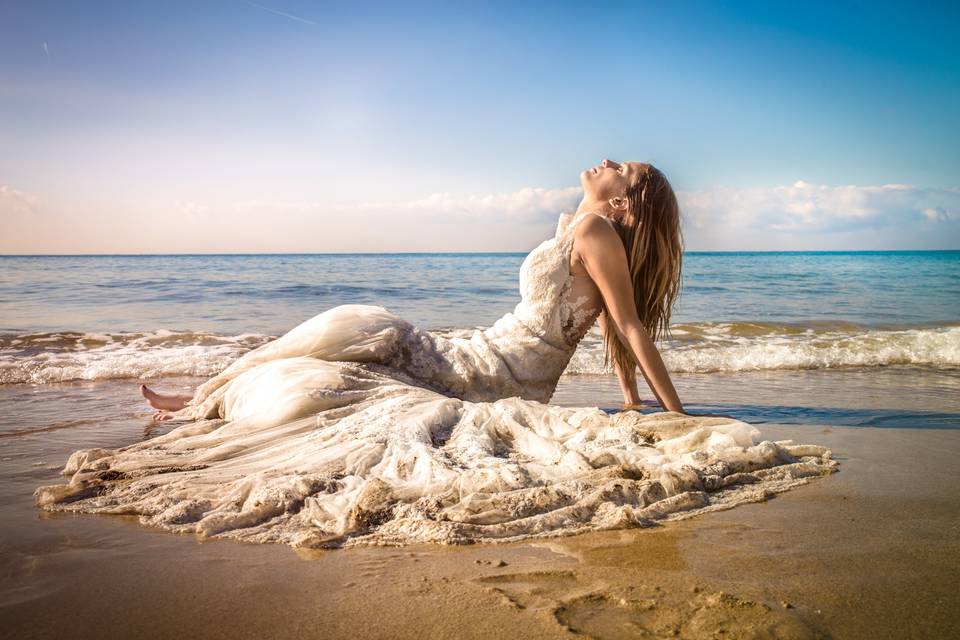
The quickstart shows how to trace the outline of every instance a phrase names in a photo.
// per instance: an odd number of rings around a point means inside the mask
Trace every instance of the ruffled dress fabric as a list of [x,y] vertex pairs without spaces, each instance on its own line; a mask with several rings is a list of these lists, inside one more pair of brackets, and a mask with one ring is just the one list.
[[827,448],[761,440],[759,430],[741,421],[663,413],[646,415],[631,411],[611,415],[596,407],[560,407],[547,404],[580,339],[599,311],[568,299],[572,280],[569,267],[574,228],[583,215],[562,214],[555,235],[528,254],[520,269],[521,302],[492,326],[463,337],[450,337],[420,329],[378,305],[342,305],[327,310],[277,339],[250,352],[198,388],[192,402],[176,416],[188,422],[162,436],[115,450],[87,449],[74,452],[64,468],[67,483],[37,488],[35,496],[41,509],[139,515],[142,523],[179,532],[312,547],[362,544],[449,543],[514,540],[648,524],[760,500],[833,471],[836,465]]

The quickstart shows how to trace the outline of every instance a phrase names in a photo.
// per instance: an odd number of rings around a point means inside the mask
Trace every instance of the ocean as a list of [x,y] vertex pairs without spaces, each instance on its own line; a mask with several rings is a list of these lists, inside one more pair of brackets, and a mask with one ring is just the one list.
[[[60,384],[84,382],[119,385],[132,395],[137,381],[185,389],[222,369],[238,356],[334,305],[353,303],[381,305],[424,328],[453,334],[490,325],[519,301],[517,274],[525,253],[452,254],[184,255],[106,256],[0,256],[0,387],[3,395],[14,399],[28,393],[57,394]],[[735,412],[745,420],[869,425],[957,427],[960,381],[960,251],[885,252],[688,253],[685,258],[682,293],[674,313],[672,335],[660,348],[679,388],[691,387],[696,406]],[[579,346],[555,396],[557,402],[615,405],[619,400],[615,379],[604,365],[600,332],[595,326]],[[862,396],[852,403],[847,388],[860,384],[880,394],[876,403],[863,407]],[[3,432],[19,432],[25,419],[38,429],[34,415],[12,420],[8,410]],[[803,395],[803,404],[782,402],[790,393]],[[108,396],[117,391],[100,386]]]

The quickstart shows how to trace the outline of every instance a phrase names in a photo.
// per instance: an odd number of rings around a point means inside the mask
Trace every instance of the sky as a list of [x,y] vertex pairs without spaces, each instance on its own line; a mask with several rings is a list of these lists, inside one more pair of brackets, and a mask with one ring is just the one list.
[[0,253],[195,253],[394,251],[527,251],[554,232],[559,213],[575,209],[582,195],[577,175],[603,159],[649,161],[666,173],[678,195],[688,250],[805,250],[960,249],[960,6],[955,3],[529,2],[311,2],[290,0],[159,2],[57,2],[0,0]]

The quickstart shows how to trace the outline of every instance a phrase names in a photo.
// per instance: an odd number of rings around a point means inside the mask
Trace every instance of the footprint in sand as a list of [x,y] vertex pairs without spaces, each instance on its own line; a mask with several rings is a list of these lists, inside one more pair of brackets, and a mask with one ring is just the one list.
[[823,637],[812,630],[791,613],[774,609],[762,603],[742,599],[726,593],[701,594],[688,598],[679,594],[657,591],[651,596],[650,592],[637,594],[595,593],[565,601],[554,611],[555,619],[569,631],[600,639],[635,638],[683,638],[691,640],[704,640],[717,638],[803,640],[810,640]]
[[790,639],[805,640],[821,637],[800,621],[793,612],[774,609],[762,603],[742,599],[726,593],[693,593],[683,590],[668,591],[657,585],[640,585],[613,589],[599,581],[590,581],[572,571],[539,571],[481,577],[475,581],[501,595],[512,607],[546,614],[567,631],[602,640],[624,638],[687,638],[691,640],[712,639],[719,637],[753,639]]
[[556,570],[514,573],[488,576],[475,580],[493,591],[502,595],[508,603],[519,609],[543,609],[552,611],[562,599],[573,594],[581,594],[590,590],[573,571]]
[[528,609],[545,613],[566,630],[598,638],[647,637],[661,637],[654,617],[649,613],[656,608],[656,599],[636,599],[629,601],[609,595],[606,590],[607,586],[600,582],[586,580],[573,571],[542,571],[488,576],[477,581],[498,593],[511,605],[519,609]]

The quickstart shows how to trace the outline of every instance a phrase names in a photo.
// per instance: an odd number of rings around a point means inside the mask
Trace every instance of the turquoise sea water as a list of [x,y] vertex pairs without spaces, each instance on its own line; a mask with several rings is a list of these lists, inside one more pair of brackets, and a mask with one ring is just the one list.
[[[170,330],[278,334],[311,316],[339,303],[379,304],[427,329],[488,326],[518,302],[517,274],[525,253],[495,254],[367,254],[111,256],[0,256],[0,330],[6,334],[45,331],[108,332]],[[673,320],[678,323],[757,322],[816,327],[850,325],[891,328],[945,326],[960,322],[960,251],[910,252],[687,253],[684,265],[683,292]]]

